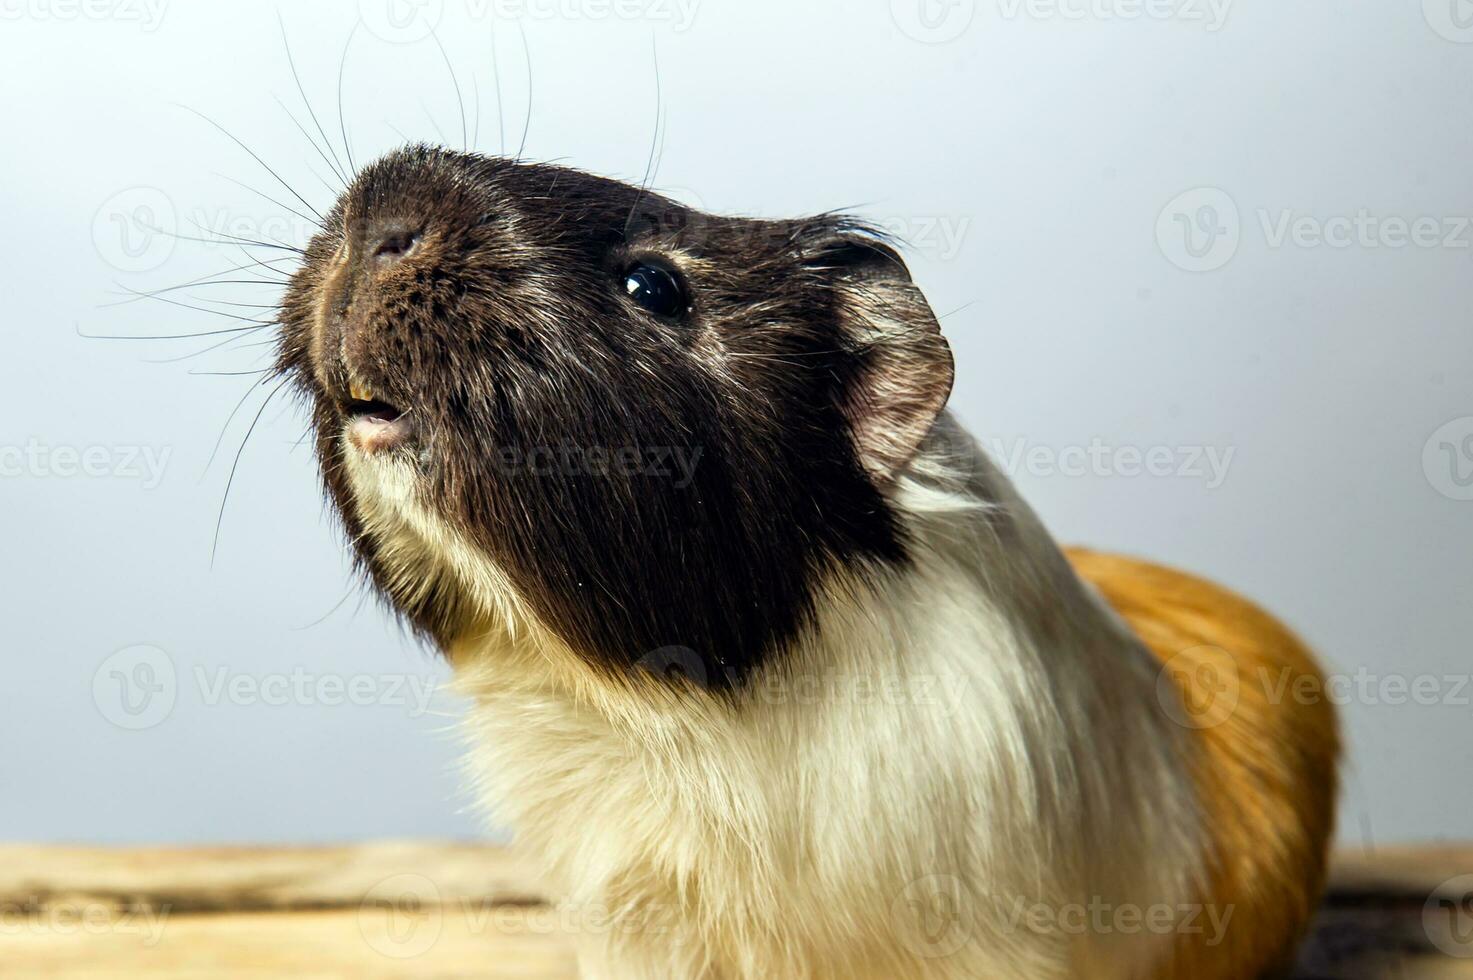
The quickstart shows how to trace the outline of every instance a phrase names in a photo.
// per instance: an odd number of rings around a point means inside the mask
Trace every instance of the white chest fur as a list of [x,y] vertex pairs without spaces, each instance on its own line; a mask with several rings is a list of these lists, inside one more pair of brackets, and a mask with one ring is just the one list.
[[451,650],[463,690],[473,697],[470,765],[482,799],[545,869],[585,950],[587,976],[616,978],[971,977],[1129,977],[1163,954],[1170,942],[1090,928],[1093,915],[1190,902],[1200,869],[1201,840],[1183,760],[1182,737],[1156,704],[1154,661],[1071,576],[1056,548],[998,475],[976,460],[968,488],[939,489],[909,480],[899,492],[914,535],[914,566],[873,586],[835,580],[811,633],[731,698],[641,677],[613,678],[589,669],[534,627],[512,635],[497,626]]

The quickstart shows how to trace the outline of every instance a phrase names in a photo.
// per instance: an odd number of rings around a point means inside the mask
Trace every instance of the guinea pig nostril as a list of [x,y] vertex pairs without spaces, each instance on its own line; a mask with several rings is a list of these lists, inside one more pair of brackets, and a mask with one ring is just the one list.
[[411,252],[417,243],[418,237],[414,232],[394,232],[385,235],[381,238],[372,253],[373,260],[385,264],[396,262],[403,258]]

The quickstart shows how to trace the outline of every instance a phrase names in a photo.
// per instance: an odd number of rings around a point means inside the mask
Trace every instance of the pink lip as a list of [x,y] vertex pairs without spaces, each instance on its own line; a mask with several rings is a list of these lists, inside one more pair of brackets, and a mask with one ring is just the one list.
[[348,440],[360,450],[370,454],[392,450],[406,443],[412,435],[413,426],[405,414],[390,418],[382,412],[353,416],[347,431]]

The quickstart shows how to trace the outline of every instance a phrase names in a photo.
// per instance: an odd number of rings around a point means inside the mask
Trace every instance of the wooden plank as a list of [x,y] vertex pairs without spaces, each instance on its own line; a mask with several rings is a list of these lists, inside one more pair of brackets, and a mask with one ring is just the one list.
[[[542,892],[528,866],[495,846],[428,842],[379,842],[327,847],[116,848],[0,845],[0,976],[62,978],[142,977],[483,978],[527,980],[574,980],[569,921],[541,901]],[[1473,980],[1473,879],[1459,879],[1473,868],[1473,847],[1436,846],[1339,855],[1331,889],[1297,974],[1303,980]]]
[[0,974],[7,978],[64,978],[70,980],[147,977],[180,980],[209,977],[254,978],[303,978],[307,980],[411,980],[415,978],[514,980],[577,980],[576,965],[562,936],[486,929],[481,921],[448,910],[426,914],[411,923],[393,921],[396,912],[344,910],[195,914],[169,917],[157,943],[144,931],[104,930],[89,933],[25,932],[0,937]]
[[219,909],[231,911],[356,906],[377,883],[397,875],[416,874],[431,881],[445,900],[468,899],[501,904],[527,904],[542,901],[532,870],[501,847],[477,844],[400,841],[386,841],[352,845],[311,847],[112,848],[45,845],[0,845],[0,903],[58,900],[137,903],[169,907],[175,914]]

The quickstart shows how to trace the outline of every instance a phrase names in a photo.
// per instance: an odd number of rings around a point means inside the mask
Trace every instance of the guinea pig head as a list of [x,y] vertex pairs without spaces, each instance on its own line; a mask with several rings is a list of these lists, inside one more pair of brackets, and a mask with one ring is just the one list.
[[620,670],[671,646],[694,651],[712,685],[732,684],[810,625],[822,588],[836,570],[860,574],[908,560],[905,530],[890,501],[891,491],[944,406],[952,383],[952,359],[934,316],[895,252],[876,234],[837,216],[770,222],[708,215],[630,185],[565,168],[414,146],[365,167],[326,217],[284,299],[279,367],[309,403],[321,473],[362,565],[394,607],[443,646],[499,617],[530,617],[590,662]]

